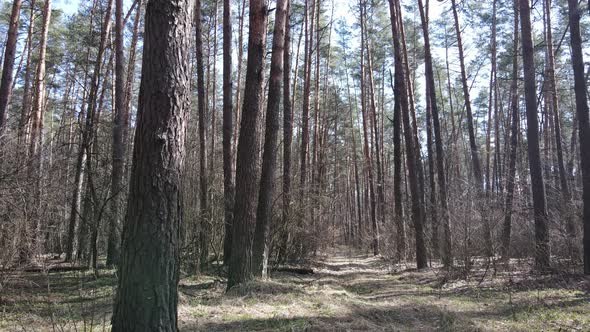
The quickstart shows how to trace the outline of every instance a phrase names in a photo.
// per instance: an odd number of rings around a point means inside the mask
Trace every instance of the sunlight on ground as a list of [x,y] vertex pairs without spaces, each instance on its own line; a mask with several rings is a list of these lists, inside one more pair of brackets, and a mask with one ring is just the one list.
[[[439,269],[395,271],[380,258],[341,251],[317,260],[314,264],[314,274],[305,276],[287,273],[275,273],[271,281],[253,282],[233,289],[225,294],[225,282],[214,275],[183,279],[180,284],[179,324],[182,331],[321,331],[437,330],[444,331],[467,330],[493,331],[516,330],[590,330],[590,298],[586,290],[589,282],[582,276],[549,276],[542,279],[512,279],[509,283],[501,271],[492,278],[490,273],[484,278],[452,279]],[[115,278],[112,270],[97,280],[87,272],[50,273],[48,289],[47,277],[37,273],[14,279],[4,290],[0,302],[0,329],[8,331],[19,330],[71,330],[108,329]]]

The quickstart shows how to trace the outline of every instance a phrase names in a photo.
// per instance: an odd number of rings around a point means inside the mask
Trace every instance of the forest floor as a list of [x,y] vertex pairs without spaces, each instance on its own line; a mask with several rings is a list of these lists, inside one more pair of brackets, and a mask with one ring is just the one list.
[[[590,331],[590,279],[579,275],[561,273],[533,277],[526,268],[512,266],[495,269],[491,266],[471,270],[469,274],[454,271],[452,275],[437,268],[419,270],[394,267],[381,258],[341,248],[320,257],[311,263],[314,273],[307,275],[282,272],[273,274],[271,280],[253,282],[225,292],[225,281],[215,275],[183,278],[180,283],[179,328],[184,331],[462,331]],[[101,270],[101,276],[97,279],[93,273],[84,271],[13,274],[10,278],[5,275],[0,290],[0,331],[108,331],[112,305],[112,298],[116,280],[113,270]]]

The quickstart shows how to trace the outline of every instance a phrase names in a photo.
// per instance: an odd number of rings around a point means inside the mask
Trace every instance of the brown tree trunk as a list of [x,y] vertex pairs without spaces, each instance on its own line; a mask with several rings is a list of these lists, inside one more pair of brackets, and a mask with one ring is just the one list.
[[[361,73],[361,107],[363,131],[364,145],[365,168],[368,175],[369,198],[370,202],[370,210],[369,210],[373,236],[372,245],[373,254],[378,256],[379,250],[378,228],[376,217],[376,203],[374,187],[374,183],[371,152],[369,145],[368,123],[369,119],[368,109],[366,111],[366,99],[365,76],[365,66],[364,62],[365,56],[364,42],[366,37],[364,29],[361,26],[361,61],[360,65]],[[365,16],[364,13],[365,10],[364,1],[360,0],[359,5],[361,13],[361,22]]]
[[281,81],[283,80],[283,56],[285,41],[285,25],[287,20],[289,0],[277,0],[275,23],[273,35],[271,65],[269,81],[266,121],[265,137],[260,184],[253,248],[253,267],[255,276],[267,277],[269,249],[269,233],[272,216],[272,203],[274,188],[278,134],[280,123]]
[[105,13],[98,51],[93,71],[87,105],[86,116],[78,160],[85,163],[76,169],[86,174],[86,190],[79,228],[78,241],[77,259],[88,264],[88,235],[95,223],[94,218],[92,194],[94,191],[92,180],[94,175],[92,172],[92,152],[94,148],[96,125],[98,123],[97,112],[100,112],[104,93],[104,83],[103,85],[102,94],[99,90],[102,73],[104,58],[110,33],[112,20],[111,16],[113,0],[109,0]]
[[32,54],[33,48],[32,44],[35,22],[35,0],[31,0],[30,5],[29,25],[28,30],[26,44],[27,60],[26,58],[23,89],[23,103],[19,122],[18,135],[18,143],[27,146],[28,142],[28,129],[30,112],[31,96],[31,78],[33,69],[32,68]]
[[520,0],[520,12],[522,39],[525,91],[525,95],[527,115],[527,141],[533,203],[535,226],[535,238],[536,242],[535,257],[536,267],[541,270],[545,270],[549,268],[550,264],[550,251],[545,192],[539,145],[539,135],[537,109],[534,51],[532,37],[532,31],[530,15],[530,4],[529,0]]
[[232,61],[231,46],[232,36],[231,15],[230,0],[223,0],[223,99],[223,162],[224,184],[224,219],[225,223],[224,236],[224,252],[223,259],[224,265],[228,265],[231,254],[231,249],[234,189],[232,166],[232,140],[233,122],[232,81]]
[[[237,77],[236,100],[236,105],[234,126],[233,139],[233,146],[234,152],[232,156],[232,171],[235,171],[236,156],[237,148],[238,143],[237,142],[239,134],[239,129],[241,116],[242,88],[242,80],[243,48],[243,33],[245,10],[246,4],[246,0],[242,0],[240,14],[238,18],[238,33],[237,46],[238,50],[237,65]],[[234,189],[234,195],[235,193],[235,187]]]
[[7,118],[7,110],[11,95],[12,89],[14,63],[15,61],[18,30],[20,15],[21,0],[14,0],[13,2],[12,9],[5,47],[4,61],[3,66],[2,75],[0,83],[0,138],[2,137],[6,126]]
[[120,205],[123,179],[125,148],[124,133],[126,125],[127,111],[125,96],[124,40],[123,11],[123,0],[115,0],[115,14],[116,18],[115,27],[115,103],[113,130],[112,156],[111,191],[111,208],[109,222],[109,228],[107,254],[107,258],[106,262],[107,266],[118,265],[120,254],[120,233],[119,231],[121,223],[120,218]]
[[282,221],[281,240],[279,251],[279,259],[282,260],[286,253],[289,237],[288,231],[286,228],[289,222],[291,214],[291,156],[293,133],[291,94],[291,60],[290,47],[291,39],[290,16],[290,1],[288,1],[287,8],[287,14],[285,20],[285,34],[283,60],[284,64],[283,81],[283,175],[282,179],[283,183]]
[[447,266],[451,266],[453,262],[452,243],[450,225],[450,219],[448,207],[448,201],[446,177],[444,161],[445,152],[443,148],[443,144],[438,106],[436,102],[436,97],[434,76],[428,28],[428,18],[421,0],[419,0],[419,8],[421,16],[425,51],[425,65],[426,83],[428,87],[427,91],[429,95],[430,103],[430,109],[432,113],[432,120],[434,132],[434,137],[436,152],[436,159],[441,212],[441,220],[444,234],[442,251],[443,263]]
[[300,166],[300,197],[304,198],[304,191],[307,180],[307,163],[309,139],[309,114],[310,102],[311,80],[311,69],[313,29],[313,12],[311,16],[312,18],[310,24],[309,11],[309,0],[305,0],[305,37],[304,73],[304,85],[302,105],[302,132]]
[[506,183],[507,190],[505,202],[504,221],[502,229],[501,250],[501,255],[503,259],[508,259],[510,250],[511,230],[513,207],[514,190],[515,186],[516,166],[518,139],[518,127],[520,119],[519,112],[519,95],[518,91],[519,67],[518,63],[519,49],[519,33],[518,29],[519,23],[519,11],[518,0],[514,0],[514,8],[513,57],[512,82],[510,87],[511,101],[511,119],[510,144],[509,167]]
[[[401,106],[401,96],[394,99],[393,124],[393,133],[394,155],[393,167],[394,169],[393,183],[394,187],[394,218],[397,230],[397,253],[400,260],[404,261],[406,258],[406,232],[405,228],[402,186],[402,145]],[[393,79],[390,80],[394,91],[394,95],[401,93],[396,83],[395,85]]]
[[467,117],[467,121],[471,156],[475,180],[479,190],[483,190],[483,179],[477,145],[475,135],[473,120],[473,116],[469,92],[470,88],[467,79],[465,65],[463,45],[461,35],[461,30],[457,11],[456,0],[451,0],[452,8],[455,24],[455,28],[457,40],[457,45],[459,53],[460,67],[462,82],[465,106]]
[[[566,225],[567,234],[570,239],[575,239],[577,234],[573,217],[570,212],[571,206],[571,196],[565,168],[562,144],[561,124],[557,91],[557,82],[555,76],[555,58],[553,46],[551,11],[551,0],[545,0],[546,35],[547,55],[547,79],[549,84],[550,104],[551,111],[554,119],[555,141],[555,147],[557,158],[560,185],[563,202],[562,209]],[[577,246],[572,244],[570,252],[573,257],[577,256],[576,250]]]
[[46,52],[48,32],[51,13],[51,0],[46,0],[44,9],[43,20],[39,50],[39,59],[35,81],[35,90],[33,103],[31,136],[30,153],[33,158],[37,158],[36,156],[39,152],[42,142],[41,134],[42,134],[44,110],[43,107],[43,102],[45,95],[45,90]]
[[39,57],[35,81],[35,88],[33,102],[32,115],[31,139],[29,152],[31,157],[31,163],[30,176],[36,176],[35,183],[35,188],[33,193],[34,201],[33,215],[34,221],[33,231],[34,235],[32,239],[33,243],[34,253],[38,253],[41,247],[41,239],[40,235],[41,227],[41,204],[42,158],[41,151],[43,143],[43,139],[42,135],[45,109],[45,104],[46,90],[45,86],[46,80],[46,56],[48,33],[51,14],[51,0],[46,0],[43,13],[43,20],[39,48]]
[[421,269],[427,267],[427,256],[424,238],[424,232],[423,228],[424,222],[424,216],[420,200],[416,155],[416,151],[414,147],[415,139],[410,123],[410,112],[408,104],[408,91],[405,79],[402,49],[402,45],[400,45],[400,37],[399,22],[400,14],[397,10],[393,0],[389,0],[395,61],[395,98],[400,105],[404,132],[408,178],[410,188],[412,204],[412,217],[415,230],[416,244],[416,256],[417,268]]
[[195,17],[196,49],[197,71],[198,116],[199,156],[199,194],[200,202],[199,206],[200,210],[200,225],[198,229],[199,255],[199,264],[201,268],[206,267],[209,254],[208,250],[209,246],[209,216],[207,160],[206,141],[207,137],[206,128],[206,108],[207,103],[205,95],[205,85],[203,55],[203,42],[202,37],[203,33],[202,26],[202,15],[201,0],[195,1]]
[[193,16],[193,2],[185,0],[151,2],[146,11],[143,61],[138,118],[126,221],[123,232],[123,242],[117,294],[112,321],[112,331],[177,331],[177,286],[179,281],[182,214],[181,175],[183,167],[187,116],[190,109],[189,47]]
[[259,118],[262,101],[262,89],[264,65],[264,56],[266,39],[267,9],[264,0],[250,0],[248,55],[245,88],[248,93],[244,95],[244,101],[241,120],[240,135],[237,154],[236,187],[234,211],[234,220],[232,240],[232,254],[230,258],[228,281],[228,289],[238,284],[249,281],[254,277],[252,269],[252,241],[256,214],[257,166],[259,138]]
[[580,144],[580,151],[583,193],[583,217],[584,233],[583,237],[584,253],[584,272],[586,275],[590,274],[590,155],[581,147],[586,147],[590,146],[590,127],[586,80],[584,76],[584,64],[580,26],[580,21],[581,11],[577,0],[568,0],[572,54],[572,63],[574,74],[574,85],[576,101],[576,111],[578,122],[578,128]]

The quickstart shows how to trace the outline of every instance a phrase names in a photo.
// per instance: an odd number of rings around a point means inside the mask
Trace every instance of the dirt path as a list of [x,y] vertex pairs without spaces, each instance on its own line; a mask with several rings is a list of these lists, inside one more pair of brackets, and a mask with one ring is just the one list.
[[[179,325],[182,331],[590,331],[590,289],[588,279],[580,276],[554,275],[533,279],[527,269],[515,270],[509,273],[498,271],[492,279],[490,272],[482,279],[483,273],[472,272],[469,278],[457,278],[453,281],[437,269],[417,271],[397,266],[397,271],[381,258],[341,248],[319,258],[312,265],[315,273],[311,275],[300,275],[289,273],[274,273],[270,281],[249,283],[226,293],[224,281],[216,276],[206,276],[183,278],[180,283]],[[116,278],[112,270],[103,270],[98,280],[89,272],[27,273],[5,285],[0,294],[0,331],[73,331],[108,330]]]
[[283,273],[274,275],[271,281],[253,283],[223,295],[223,285],[212,283],[213,289],[197,291],[191,289],[199,285],[184,284],[181,289],[184,293],[180,319],[184,330],[221,331],[426,331],[439,330],[443,331],[552,330],[590,330],[590,306],[588,294],[582,291],[565,287],[538,289],[507,290],[500,284],[459,281],[441,286],[441,277],[438,270],[394,272],[382,259],[341,250],[322,258],[314,265],[315,275],[301,276]]

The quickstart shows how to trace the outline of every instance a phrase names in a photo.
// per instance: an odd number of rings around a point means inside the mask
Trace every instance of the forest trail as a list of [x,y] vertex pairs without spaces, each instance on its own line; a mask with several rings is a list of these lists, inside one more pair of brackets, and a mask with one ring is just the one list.
[[[271,280],[252,282],[226,292],[226,281],[215,273],[195,277],[184,276],[180,282],[179,325],[181,331],[542,331],[590,331],[590,300],[588,279],[582,276],[560,274],[534,278],[525,268],[508,273],[498,270],[493,278],[491,268],[482,279],[484,269],[474,269],[465,277],[458,273],[452,278],[435,268],[418,271],[407,266],[394,266],[380,257],[341,247],[319,255],[310,265],[315,272],[311,276],[281,272],[272,274]],[[4,281],[0,298],[0,331],[84,331],[109,329],[116,278],[113,270],[102,270],[98,279],[92,273],[79,271],[42,273],[27,273]]]
[[211,289],[203,290],[203,283],[190,284],[188,280],[181,283],[182,303],[180,310],[181,330],[204,331],[435,331],[561,330],[590,330],[590,296],[581,290],[588,281],[583,279],[558,280],[552,277],[546,280],[521,280],[512,287],[506,287],[501,276],[486,282],[474,277],[445,283],[440,281],[446,279],[437,268],[418,271],[406,267],[395,269],[382,258],[341,248],[323,255],[312,264],[315,274],[305,276],[286,273],[275,273],[270,281],[252,283],[224,294],[224,285],[211,280]]

